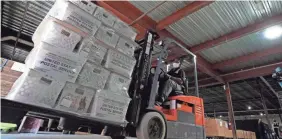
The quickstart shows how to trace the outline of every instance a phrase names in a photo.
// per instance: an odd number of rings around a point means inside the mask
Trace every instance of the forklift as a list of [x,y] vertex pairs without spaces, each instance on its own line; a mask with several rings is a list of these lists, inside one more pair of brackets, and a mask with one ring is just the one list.
[[[132,76],[132,81],[128,93],[131,99],[126,115],[127,125],[116,125],[99,120],[53,109],[21,103],[1,98],[2,103],[1,107],[2,117],[1,122],[6,122],[20,124],[21,120],[24,116],[29,116],[47,120],[49,122],[44,127],[48,133],[50,129],[55,126],[57,130],[56,132],[61,131],[65,134],[73,134],[83,127],[87,128],[88,133],[99,134],[110,136],[114,139],[123,139],[132,137],[136,137],[139,139],[205,139],[204,125],[205,123],[204,114],[203,99],[199,98],[196,62],[196,56],[179,43],[169,38],[164,39],[158,42],[155,40],[159,38],[157,34],[151,31],[147,31],[145,38],[137,42],[141,47],[135,52],[136,64]],[[168,54],[168,49],[170,46],[179,47],[186,53],[186,60],[193,64],[194,79],[195,87],[194,85],[195,95],[193,96],[180,95],[168,97],[167,102],[160,106],[155,106],[156,95],[158,94],[159,86],[159,77],[161,73],[165,71],[161,68]],[[161,50],[157,58],[153,56],[153,51],[157,45]],[[188,82],[184,82],[184,91],[186,95],[188,91]],[[155,67],[152,66],[152,61],[157,60]],[[51,120],[53,124],[50,123],[50,118]]]
[[[129,123],[127,127],[130,136],[134,136],[132,129],[136,129],[136,135],[138,139],[205,139],[204,125],[205,123],[204,114],[203,99],[199,98],[197,77],[196,56],[179,43],[169,38],[164,39],[154,44],[155,40],[158,36],[152,32],[148,31],[145,38],[141,41],[139,43],[141,47],[136,57],[137,63],[132,77],[133,81],[130,88],[129,94],[132,99],[127,112],[127,119]],[[182,95],[174,96],[170,96],[165,104],[161,106],[155,106],[156,96],[158,94],[159,78],[161,72],[165,72],[161,68],[168,54],[168,46],[179,47],[187,54],[186,59],[193,63],[195,88],[195,96],[188,96]],[[152,55],[153,49],[157,45],[162,48],[157,59],[157,63],[154,71],[152,74]],[[186,82],[184,91],[188,92],[188,82]]]

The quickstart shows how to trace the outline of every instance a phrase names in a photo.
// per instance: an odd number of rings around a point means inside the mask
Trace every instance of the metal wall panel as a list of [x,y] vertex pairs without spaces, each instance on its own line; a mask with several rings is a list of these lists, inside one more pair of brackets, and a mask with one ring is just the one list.
[[199,44],[208,40],[214,39],[230,32],[254,23],[268,17],[282,13],[282,1],[217,1],[213,3],[190,15],[167,27],[167,30],[177,37],[183,41],[188,45],[193,46]]

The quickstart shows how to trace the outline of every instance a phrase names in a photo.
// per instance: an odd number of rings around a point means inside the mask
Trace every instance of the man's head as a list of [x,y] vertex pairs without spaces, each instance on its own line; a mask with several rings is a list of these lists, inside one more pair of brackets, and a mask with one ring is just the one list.
[[172,61],[172,65],[175,69],[176,68],[180,67],[182,63],[185,58],[186,57],[181,57],[178,59],[174,59],[173,63]]

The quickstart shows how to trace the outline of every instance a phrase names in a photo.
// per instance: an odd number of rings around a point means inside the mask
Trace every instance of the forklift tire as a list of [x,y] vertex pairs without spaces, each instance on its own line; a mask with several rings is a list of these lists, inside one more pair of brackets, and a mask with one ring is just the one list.
[[166,125],[163,117],[157,112],[147,112],[142,118],[136,130],[136,134],[138,139],[164,139],[166,134]]

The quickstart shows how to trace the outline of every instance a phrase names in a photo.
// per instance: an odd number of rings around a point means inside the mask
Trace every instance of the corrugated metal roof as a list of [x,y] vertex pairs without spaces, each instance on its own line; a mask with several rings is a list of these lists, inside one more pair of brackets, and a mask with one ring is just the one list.
[[[166,1],[166,2],[150,13],[147,15],[157,22],[173,13],[174,12],[192,2],[193,1]],[[155,7],[163,1],[128,1],[140,10],[145,13],[146,12],[150,10]]]
[[[23,29],[22,33],[31,37],[37,27],[43,19],[47,13],[54,3],[54,1],[29,1],[29,4],[25,20],[23,25]],[[3,3],[2,16],[2,26],[9,28],[15,31],[19,31],[22,19],[24,14],[25,8],[27,1],[4,1]]]
[[261,30],[263,31],[256,32],[228,42],[205,50],[201,52],[200,53],[201,56],[211,63],[215,63],[234,58],[245,55],[265,49],[267,49],[279,46],[280,43],[282,48],[282,37],[276,39],[270,40],[266,38],[265,38],[263,34],[264,30]]
[[167,27],[167,30],[177,37],[183,41],[188,45],[193,46],[208,40],[214,39],[230,32],[254,23],[265,18],[282,13],[282,1],[217,1],[188,16]]
[[[248,61],[241,63],[236,64],[228,67],[225,67],[219,70],[223,71],[222,72],[226,73],[234,71],[242,70],[246,69],[253,68],[269,64],[274,63],[281,62],[282,60],[282,54],[274,54],[276,55],[272,55],[262,58],[256,60]],[[282,47],[281,48],[282,50]]]

